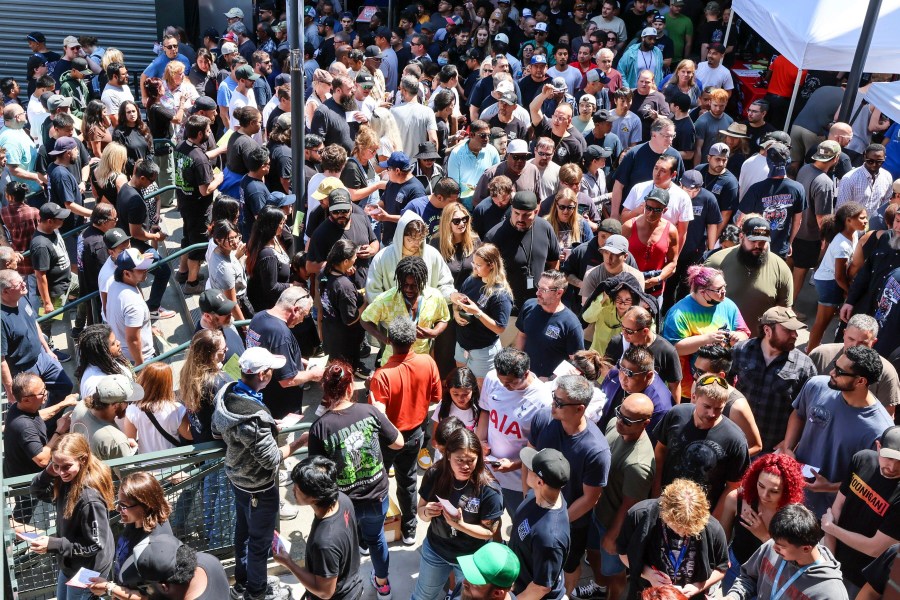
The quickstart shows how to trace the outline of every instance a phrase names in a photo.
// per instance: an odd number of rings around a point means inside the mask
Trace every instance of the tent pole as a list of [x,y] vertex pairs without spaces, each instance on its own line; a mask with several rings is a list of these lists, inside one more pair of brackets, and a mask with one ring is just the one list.
[[868,6],[864,22],[861,29],[860,39],[856,49],[841,106],[838,120],[847,123],[853,109],[860,84],[865,59],[869,51],[881,5],[883,0],[868,0]]
[[790,102],[786,118],[784,129],[785,132],[788,132],[788,128],[791,120],[791,116],[793,111],[798,93],[803,72],[802,68],[798,68],[798,72]]
[[736,14],[733,9],[731,13],[731,18],[726,26],[726,30],[723,43],[723,46],[727,49],[728,45],[728,41],[730,36],[730,33]]
[[295,210],[306,212],[306,206],[299,206],[299,200],[304,197],[305,145],[304,106],[306,100],[304,92],[306,84],[303,80],[304,46],[304,33],[302,7],[300,0],[288,0],[286,5],[288,16],[288,37],[290,48],[291,106],[291,112],[293,116],[291,124],[291,148],[293,167],[291,181],[291,191],[295,194],[298,201]]

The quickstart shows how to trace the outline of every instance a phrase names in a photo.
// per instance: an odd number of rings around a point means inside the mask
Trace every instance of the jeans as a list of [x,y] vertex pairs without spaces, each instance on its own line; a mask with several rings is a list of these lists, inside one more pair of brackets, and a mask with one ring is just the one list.
[[[235,558],[235,582],[245,586],[245,599],[261,598],[265,595],[267,586],[267,563],[270,553],[274,531],[279,525],[280,496],[277,485],[273,484],[270,489],[251,494],[234,486],[236,520],[234,536]],[[256,499],[256,506],[251,502]]]
[[394,467],[397,486],[397,499],[401,514],[401,532],[405,538],[415,533],[417,520],[416,512],[417,496],[417,458],[423,442],[423,428],[420,427],[409,432],[403,432],[405,442],[403,448],[396,450],[391,449],[383,444],[381,448],[384,465],[387,471]]
[[360,535],[369,549],[374,572],[378,578],[387,578],[389,569],[389,556],[388,547],[384,533],[384,524],[389,505],[389,499],[386,494],[384,499],[380,502],[374,500],[354,502],[354,506]]
[[505,510],[511,519],[513,519],[517,509],[524,499],[524,495],[521,490],[513,490],[501,487]]
[[444,596],[444,587],[451,573],[454,573],[456,582],[463,582],[463,576],[458,564],[448,562],[434,551],[427,538],[421,547],[419,572],[415,587],[410,600],[437,600]]
[[[56,600],[90,600],[94,597],[89,588],[88,590],[65,585],[70,578],[65,576],[60,569],[58,577],[56,591]],[[101,577],[105,577],[108,574],[101,574]]]
[[163,263],[152,271],[153,281],[147,303],[149,310],[154,311],[159,309],[166,289],[169,284],[172,271],[168,263]]

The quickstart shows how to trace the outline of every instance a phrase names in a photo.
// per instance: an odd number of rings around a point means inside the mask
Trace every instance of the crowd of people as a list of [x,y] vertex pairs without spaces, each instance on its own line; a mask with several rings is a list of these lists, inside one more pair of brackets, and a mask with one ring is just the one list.
[[[402,7],[395,27],[381,9],[358,16],[327,1],[303,7],[303,89],[292,91],[284,5],[260,2],[252,15],[233,7],[195,46],[180,27],[166,27],[155,59],[143,69],[90,35],[64,37],[60,55],[40,31],[28,33],[27,87],[2,79],[0,280],[5,477],[32,476],[31,494],[16,497],[11,519],[31,550],[58,558],[57,597],[280,599],[288,593],[266,574],[270,557],[288,569],[312,598],[357,600],[367,584],[388,600],[397,577],[384,529],[394,477],[402,545],[422,545],[412,599],[616,600],[721,597],[738,600],[881,598],[900,540],[900,426],[893,425],[900,398],[900,218],[900,127],[862,98],[869,84],[892,76],[868,74],[847,123],[836,120],[844,93],[838,73],[804,71],[798,105],[788,114],[797,68],[777,55],[760,78],[765,96],[745,99],[732,66],[738,56],[754,58],[771,48],[724,5],[687,0],[550,0],[546,3],[437,0]],[[117,477],[103,461],[218,440],[225,445],[224,467],[201,481],[203,544],[234,547],[234,584],[217,559],[179,540],[189,496],[170,502],[154,471]],[[172,279],[201,311],[181,371],[159,360],[156,321],[178,315],[162,304]],[[314,515],[302,566],[273,534],[299,507],[310,506]],[[293,189],[292,119],[303,119],[303,189]],[[817,297],[816,315],[800,315],[792,307],[809,284]],[[66,585],[82,567],[100,573],[84,588]],[[171,267],[162,258],[176,240],[187,252]],[[280,433],[302,417],[312,425],[302,436]],[[322,387],[322,403],[303,402],[312,386]],[[288,471],[286,462],[303,447],[309,455]],[[301,95],[302,114],[292,115],[291,93]],[[77,346],[54,346],[65,331]],[[73,377],[63,366],[77,356]]]

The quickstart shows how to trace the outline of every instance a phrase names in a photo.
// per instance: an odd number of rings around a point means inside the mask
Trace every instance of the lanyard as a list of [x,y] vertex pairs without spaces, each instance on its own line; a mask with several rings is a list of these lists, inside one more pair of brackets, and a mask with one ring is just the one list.
[[769,599],[774,600],[779,600],[789,587],[808,569],[818,563],[818,560],[801,568],[785,582],[783,586],[777,588],[777,585],[787,561],[783,559],[782,560],[773,582],[773,592]]
[[673,566],[673,573],[676,578],[677,574],[684,559],[689,545],[689,541],[685,540],[682,546],[677,559],[675,557],[671,550],[667,548],[667,553],[670,560]]
[[521,239],[518,246],[522,249],[526,256],[526,277],[532,277],[531,264],[531,259],[533,254],[534,232],[534,223],[530,230],[530,242],[529,251],[525,254],[525,249]]

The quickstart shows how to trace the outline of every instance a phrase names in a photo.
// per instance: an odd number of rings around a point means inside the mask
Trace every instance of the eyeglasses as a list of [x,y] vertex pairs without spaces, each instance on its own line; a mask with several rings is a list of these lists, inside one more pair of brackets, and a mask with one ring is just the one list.
[[718,288],[703,288],[704,291],[707,291],[717,295],[724,295],[726,292],[726,286],[724,285]]
[[29,394],[21,397],[24,398],[35,397],[46,398],[48,395],[48,391],[45,387],[42,391],[35,394]]
[[117,500],[115,503],[115,507],[119,510],[125,510],[133,508],[137,506],[139,506],[139,502],[131,505],[127,505],[122,502]]
[[466,225],[469,223],[470,217],[466,216],[462,217],[450,219],[452,224],[457,226],[462,225]]
[[865,159],[865,163],[867,164],[880,165],[884,163],[886,161],[883,159]]
[[552,403],[553,407],[559,409],[563,408],[567,406],[587,406],[583,403],[570,403],[562,402],[556,395],[554,391],[551,395],[552,399]]
[[708,374],[701,377],[697,380],[697,386],[700,387],[716,384],[724,389],[728,389],[728,384],[726,380],[722,377],[718,375]]
[[619,362],[618,368],[619,372],[623,374],[627,377],[631,378],[646,374],[651,371],[635,371],[623,366]]
[[845,377],[847,376],[854,377],[858,376],[854,372],[845,370],[836,365],[835,364],[834,369],[835,375],[839,377]]
[[177,44],[173,45],[169,44],[171,45],[165,45],[164,48],[167,49],[177,49],[178,47],[178,45]]
[[623,415],[621,409],[621,405],[615,407],[614,412],[616,417],[620,420],[626,425],[630,426],[642,423],[647,420],[646,418],[636,419],[630,418]]
[[242,235],[238,234],[236,235],[225,238],[225,241],[229,243],[236,243],[241,241],[242,239]]
[[563,211],[567,212],[574,211],[577,207],[577,205],[565,205],[557,204],[557,207],[559,211]]
[[631,298],[627,298],[623,299],[617,297],[614,301],[615,304],[621,306],[632,306],[633,302]]
[[559,291],[563,288],[553,287],[548,288],[546,287],[538,287],[536,291],[539,293],[545,294],[550,293],[554,293]]

